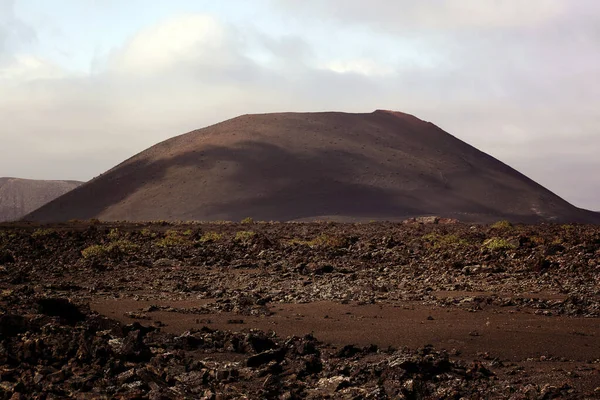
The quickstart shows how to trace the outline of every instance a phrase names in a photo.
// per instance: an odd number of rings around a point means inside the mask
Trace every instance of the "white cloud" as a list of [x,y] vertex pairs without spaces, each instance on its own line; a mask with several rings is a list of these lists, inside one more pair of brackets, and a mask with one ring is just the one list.
[[35,56],[27,54],[17,54],[8,61],[0,65],[0,86],[5,85],[13,86],[37,80],[50,79],[58,79],[64,77],[65,73],[61,68]]
[[142,73],[156,73],[175,64],[197,63],[221,66],[235,62],[234,55],[231,51],[232,42],[229,31],[218,21],[211,16],[194,14],[171,18],[161,23],[143,30],[130,40],[125,46],[114,53],[111,60],[111,69],[117,72]]
[[395,71],[393,67],[381,64],[369,59],[354,59],[356,60],[342,61],[331,61],[326,64],[324,68],[334,72],[343,74],[348,73],[353,73],[368,76],[381,76],[381,77],[394,74]]
[[531,0],[527,1],[511,0],[425,0],[418,1],[408,0],[372,0],[367,3],[362,0],[272,0],[272,6],[292,10],[296,13],[340,20],[346,22],[356,22],[370,25],[375,29],[406,33],[411,31],[425,29],[446,30],[479,29],[486,30],[511,27],[531,27],[550,22],[559,17],[567,7],[566,0]]
[[[516,2],[481,2],[483,9],[463,16],[460,2],[376,2],[367,8],[362,1],[349,0],[339,16],[327,17],[326,28],[338,31],[337,39],[364,22],[389,24],[379,32],[391,31],[401,3],[404,8],[399,23],[413,24],[447,33],[442,39],[416,41],[424,46],[412,50],[422,58],[412,62],[369,50],[382,37],[388,38],[391,53],[397,32],[376,34],[361,47],[357,43],[352,56],[335,52],[336,43],[325,43],[330,52],[313,52],[321,43],[308,42],[302,37],[269,35],[254,26],[233,26],[213,16],[198,14],[179,15],[142,30],[113,50],[91,75],[75,75],[25,51],[13,51],[0,65],[0,118],[11,128],[0,131],[3,145],[0,149],[0,171],[4,174],[37,178],[88,179],[160,140],[244,113],[286,111],[314,111],[335,110],[367,113],[379,107],[413,113],[506,162],[579,205],[598,209],[600,181],[596,151],[600,144],[597,129],[599,125],[600,87],[595,78],[600,72],[600,57],[596,51],[600,37],[592,35],[587,25],[571,31],[573,13],[557,17],[555,9],[531,16],[539,1],[522,5],[523,15],[514,15]],[[526,17],[544,28],[529,29],[521,19]],[[467,27],[478,35],[456,33],[457,26]],[[575,174],[584,184],[575,187],[568,174]],[[318,2],[334,8],[340,1]],[[547,4],[563,6],[568,3],[549,0]],[[482,20],[494,27],[477,27]],[[333,24],[329,18],[346,22]],[[299,10],[293,17],[304,18]],[[451,21],[439,22],[445,15]]]

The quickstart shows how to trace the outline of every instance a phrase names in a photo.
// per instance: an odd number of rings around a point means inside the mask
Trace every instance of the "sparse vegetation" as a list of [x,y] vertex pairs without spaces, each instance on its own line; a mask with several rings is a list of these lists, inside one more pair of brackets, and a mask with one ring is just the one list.
[[89,260],[99,260],[103,258],[121,258],[122,256],[131,254],[138,250],[139,246],[127,240],[121,240],[105,244],[97,244],[89,246],[81,252],[82,258]]
[[308,243],[310,246],[314,246],[334,248],[344,247],[346,245],[346,241],[344,237],[336,235],[321,234]]
[[121,234],[118,228],[114,228],[112,229],[111,229],[107,236],[110,241],[115,241],[119,239],[121,235]]
[[[187,224],[164,227],[112,222],[99,228],[54,225],[58,233],[33,241],[32,232],[50,225],[0,226],[0,300],[8,307],[2,319],[5,353],[16,361],[10,371],[29,399],[57,389],[67,394],[81,384],[81,376],[94,378],[88,387],[100,394],[111,385],[109,396],[151,397],[153,387],[172,387],[191,397],[208,392],[201,377],[211,375],[209,384],[235,395],[257,387],[254,397],[265,398],[265,370],[276,366],[278,379],[269,384],[267,396],[286,397],[301,375],[314,396],[364,393],[385,385],[397,395],[415,382],[433,388],[423,398],[450,392],[470,399],[509,395],[527,397],[535,385],[538,397],[554,362],[559,362],[546,338],[574,335],[562,355],[576,361],[581,348],[593,349],[598,330],[594,322],[600,315],[595,269],[600,248],[600,227],[576,225],[576,234],[567,234],[558,224],[520,225],[508,231],[496,231],[487,226],[462,224],[433,226],[394,224],[317,224],[245,225]],[[386,346],[406,344],[397,332],[409,323],[424,347],[432,328],[444,330],[445,337],[477,337],[492,332],[485,323],[493,318],[494,349],[478,339],[460,341],[455,348],[460,361],[452,367],[452,355],[426,347],[422,350],[400,350]],[[369,341],[374,329],[385,331],[381,347],[336,344],[337,349],[321,343],[305,332],[328,327],[336,321],[346,321],[352,341]],[[584,359],[565,365],[561,376],[573,370],[582,384],[595,383],[596,373]],[[488,349],[499,359],[516,359],[509,367],[476,361]],[[341,369],[356,371],[360,380],[338,391]],[[534,353],[544,358],[530,374],[511,374],[531,364],[520,363]],[[137,321],[147,326],[171,326],[160,333],[133,324]],[[411,370],[398,375],[398,362],[409,360]],[[265,331],[280,327],[285,324],[285,338]],[[530,341],[532,314],[536,320],[535,341]],[[45,344],[31,359],[32,343]],[[32,370],[40,371],[38,384],[32,381]],[[555,398],[569,397],[564,391],[552,393]],[[73,318],[61,311],[79,310]],[[202,359],[217,354],[218,362]],[[49,378],[43,368],[51,368],[54,373]],[[14,381],[2,386],[14,391]],[[198,375],[199,361],[205,371]],[[115,314],[123,324],[111,319]]]
[[236,234],[234,239],[235,241],[245,243],[251,241],[256,235],[257,234],[253,231],[238,231]]
[[216,242],[221,240],[223,236],[223,235],[216,232],[207,232],[202,235],[199,241],[203,243],[210,242]]
[[250,224],[254,223],[254,222],[253,218],[249,217],[247,217],[241,220],[242,225],[243,224]]
[[451,247],[465,247],[469,245],[468,241],[453,234],[442,235],[435,233],[430,233],[422,237],[423,240],[431,244],[434,248]]
[[483,244],[483,247],[490,250],[497,251],[516,249],[517,247],[516,245],[507,240],[502,238],[495,237],[486,240]]
[[491,225],[491,228],[496,229],[509,229],[513,227],[512,223],[506,220],[501,220]]
[[187,246],[191,245],[189,238],[182,233],[175,230],[168,230],[165,234],[164,238],[161,239],[156,242],[156,245],[160,247],[170,247],[183,246]]
[[567,224],[563,224],[561,227],[565,232],[570,233],[575,231],[575,226],[573,225]]
[[150,229],[146,228],[145,228],[140,231],[141,236],[146,237],[156,237],[156,233],[152,232]]
[[57,232],[53,229],[48,228],[44,229],[38,229],[33,232],[31,236],[32,238],[37,239],[44,238],[52,235],[56,233]]

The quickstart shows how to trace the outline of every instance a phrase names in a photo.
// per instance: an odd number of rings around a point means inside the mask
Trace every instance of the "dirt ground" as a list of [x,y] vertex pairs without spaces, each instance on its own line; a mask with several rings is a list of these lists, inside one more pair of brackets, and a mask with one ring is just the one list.
[[349,398],[512,398],[517,399],[600,398],[600,226],[579,225],[513,225],[501,223],[491,226],[431,223],[260,223],[249,221],[243,224],[107,224],[80,222],[42,226],[23,224],[0,224],[0,377],[0,398]]

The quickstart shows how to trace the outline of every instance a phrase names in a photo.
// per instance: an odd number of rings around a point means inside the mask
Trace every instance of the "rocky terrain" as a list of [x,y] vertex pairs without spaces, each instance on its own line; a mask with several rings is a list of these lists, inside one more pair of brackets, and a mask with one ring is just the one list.
[[245,115],[164,141],[132,157],[96,178],[25,217],[33,221],[53,222],[86,219],[140,221],[163,220],[203,221],[238,220],[248,216],[262,220],[291,221],[324,219],[348,222],[376,220],[400,220],[421,215],[437,215],[471,222],[486,223],[504,219],[516,222],[561,222],[600,223],[599,214],[577,208],[507,165],[460,140],[431,123],[400,112],[378,110],[372,113],[354,114],[337,112],[315,113],[290,113]]
[[36,180],[0,177],[0,222],[16,220],[82,184],[82,182],[75,181],[53,180]]
[[248,219],[240,223],[199,224],[74,222],[50,225],[18,223],[0,225],[0,399],[95,398],[150,399],[303,399],[413,399],[508,398],[513,399],[600,398],[600,285],[600,227],[589,225],[512,225],[508,222],[473,226],[430,217],[398,223],[262,223]]

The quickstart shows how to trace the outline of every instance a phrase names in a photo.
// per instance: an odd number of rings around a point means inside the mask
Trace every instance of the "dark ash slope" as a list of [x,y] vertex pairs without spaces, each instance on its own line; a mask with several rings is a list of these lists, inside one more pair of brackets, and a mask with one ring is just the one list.
[[549,221],[598,222],[598,215],[575,207],[501,162],[461,141],[432,124],[407,114],[385,111],[376,111],[370,114],[324,113],[294,113],[246,115],[176,137],[158,144],[124,162],[97,178],[28,215],[26,219],[44,221],[97,218],[107,220],[236,220],[249,216],[259,220],[292,220],[305,218],[334,217],[341,219],[395,219],[432,214],[469,221],[483,222],[503,219],[528,222]]

